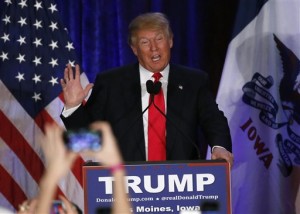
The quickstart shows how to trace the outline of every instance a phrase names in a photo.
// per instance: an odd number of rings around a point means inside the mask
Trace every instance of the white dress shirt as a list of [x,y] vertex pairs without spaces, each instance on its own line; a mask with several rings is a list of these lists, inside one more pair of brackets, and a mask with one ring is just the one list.
[[[153,73],[147,70],[143,67],[141,65],[139,66],[140,74],[141,92],[142,104],[142,108],[143,110],[147,108],[149,104],[149,100],[150,94],[147,92],[146,83],[151,78],[154,82],[154,78],[152,77]],[[160,72],[162,75],[161,79],[160,77],[160,81],[162,84],[163,93],[164,95],[165,105],[166,107],[167,101],[167,90],[169,71],[169,64],[164,70]],[[145,138],[145,146],[146,156],[146,160],[148,160],[148,109],[143,115],[144,134]],[[165,112],[166,114],[166,110],[165,108]]]

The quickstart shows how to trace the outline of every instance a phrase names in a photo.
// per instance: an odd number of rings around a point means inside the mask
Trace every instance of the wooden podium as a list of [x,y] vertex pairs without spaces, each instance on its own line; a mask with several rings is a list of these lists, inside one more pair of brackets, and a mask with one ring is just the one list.
[[[187,162],[158,162],[126,163],[126,176],[127,188],[132,206],[133,213],[187,213],[192,211],[196,213],[208,206],[213,207],[218,214],[231,214],[231,185],[229,164],[224,161],[189,161]],[[93,162],[90,162],[83,166],[83,180],[85,207],[85,213],[94,213],[100,207],[110,207],[113,200],[112,189],[112,184],[113,180],[108,169]]]

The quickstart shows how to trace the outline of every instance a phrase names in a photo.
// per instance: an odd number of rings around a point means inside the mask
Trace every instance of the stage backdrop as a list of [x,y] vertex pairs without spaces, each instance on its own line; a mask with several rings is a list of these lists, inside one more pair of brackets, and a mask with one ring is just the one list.
[[172,52],[172,62],[178,63],[205,70],[209,73],[212,80],[212,90],[216,93],[223,65],[228,43],[230,39],[237,5],[237,0],[232,1],[212,0],[201,1],[195,0],[128,0],[124,1],[114,0],[66,0],[62,1],[57,1],[59,11],[64,22],[70,33],[71,38],[83,68],[91,81],[94,81],[95,75],[103,70],[124,64],[137,61],[127,43],[127,31],[129,23],[133,18],[142,13],[157,11],[165,13],[169,17],[174,33],[174,46]]
[[[89,81],[93,82],[97,73],[109,68],[136,61],[127,43],[127,28],[130,20],[141,13],[153,11],[163,12],[169,17],[174,33],[174,46],[172,52],[172,61],[178,63],[204,70],[210,74],[212,91],[216,94],[228,44],[230,39],[237,7],[237,1],[209,0],[203,1],[193,0],[64,0],[2,0],[0,4],[1,21],[0,38],[0,71],[1,75],[0,130],[0,205],[13,210],[17,208],[20,202],[36,195],[38,182],[44,168],[43,156],[38,143],[39,136],[43,136],[43,124],[48,121],[61,123],[59,116],[63,105],[58,80],[62,75],[64,65],[69,61],[79,63],[88,77]],[[77,164],[64,182],[59,185],[60,193],[64,194],[71,200],[83,208],[82,191],[82,184],[80,166],[82,159]],[[38,55],[37,48],[45,51],[43,56]],[[64,34],[66,26],[70,38]],[[44,89],[39,94],[36,89]],[[47,73],[45,68],[52,70]],[[62,53],[62,57],[57,56]]]

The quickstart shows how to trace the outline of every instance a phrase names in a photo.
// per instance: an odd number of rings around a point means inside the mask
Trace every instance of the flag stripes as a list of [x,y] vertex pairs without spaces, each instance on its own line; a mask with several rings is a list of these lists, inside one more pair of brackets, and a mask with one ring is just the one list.
[[[5,188],[1,188],[1,192],[8,202],[16,209],[18,209],[18,204],[22,201],[36,196],[38,189],[38,182],[42,174],[44,166],[39,142],[43,135],[42,127],[44,123],[48,122],[55,123],[62,125],[62,122],[59,117],[63,104],[59,97],[55,99],[37,116],[39,119],[34,121],[24,110],[9,92],[0,79],[0,95],[5,102],[0,102],[0,116],[1,126],[0,133],[1,141],[0,139],[1,155],[0,157],[1,177],[6,182],[2,182]],[[75,163],[71,173],[69,173],[63,181],[59,184],[58,193],[64,195],[72,201],[76,203],[79,207],[83,208],[82,170],[81,166],[85,162],[81,157]],[[28,129],[31,130],[35,130],[35,136],[31,135],[30,133],[26,134]],[[13,142],[19,142],[10,144],[11,135],[15,136]],[[37,161],[32,163],[32,159],[27,158],[32,156]],[[13,159],[14,165],[8,162]],[[2,207],[5,203],[1,201]],[[18,123],[19,118],[23,119]],[[36,142],[35,144],[27,142]],[[85,82],[88,82],[86,78]]]
[[41,176],[44,169],[44,168],[43,164],[41,160],[34,151],[28,144],[28,143],[24,138],[22,135],[1,111],[0,114],[0,121],[2,121],[3,126],[0,130],[0,136],[5,142],[9,142],[9,144],[7,144],[10,148],[18,157],[24,165],[35,181],[38,182],[38,181]]

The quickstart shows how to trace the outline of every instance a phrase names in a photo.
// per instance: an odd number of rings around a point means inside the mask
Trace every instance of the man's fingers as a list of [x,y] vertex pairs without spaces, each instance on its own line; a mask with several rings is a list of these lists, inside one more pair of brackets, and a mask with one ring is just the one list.
[[90,83],[85,87],[84,92],[86,97],[91,89],[92,89],[93,85],[94,84]]
[[229,153],[229,156],[227,162],[229,162],[230,166],[230,169],[232,169],[234,162],[234,157],[232,153]]
[[73,80],[74,78],[74,74],[71,64],[69,64],[67,65],[68,71],[68,80]]
[[68,68],[67,66],[64,70],[64,79],[65,83],[69,81],[69,73]]
[[60,79],[60,83],[63,89],[67,86],[66,85],[65,79]]
[[79,80],[80,78],[80,66],[77,64],[76,63],[75,70],[75,75],[73,69],[71,65],[72,64],[67,64],[66,68],[64,70],[64,83],[67,83],[72,80],[77,79]]
[[80,68],[78,64],[76,64],[75,69],[75,79],[79,79],[80,77]]
[[220,151],[214,150],[216,151],[212,153],[211,158],[212,160],[223,159],[227,161],[230,165],[230,168],[232,168],[234,160],[234,157],[232,153],[227,151],[228,150],[218,150]]

